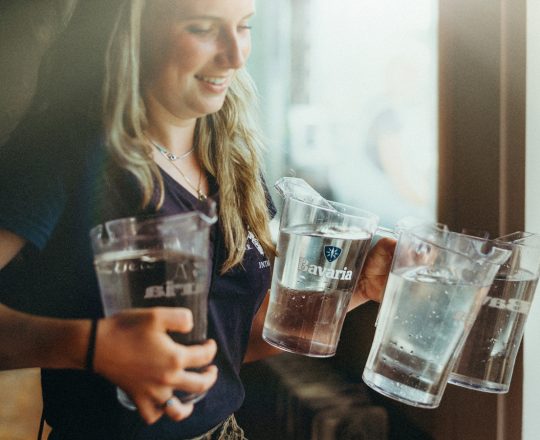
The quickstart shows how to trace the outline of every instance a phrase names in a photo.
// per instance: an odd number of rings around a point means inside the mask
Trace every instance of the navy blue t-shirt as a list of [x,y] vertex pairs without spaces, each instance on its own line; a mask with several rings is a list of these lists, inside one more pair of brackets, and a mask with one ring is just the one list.
[[[40,141],[20,135],[0,149],[0,228],[8,229],[29,241],[22,253],[0,272],[0,302],[17,309],[41,315],[68,318],[89,318],[103,315],[88,233],[95,224],[114,218],[145,214],[139,208],[140,196],[136,182],[128,173],[117,170],[109,159],[96,129],[78,127],[77,131],[72,131],[56,137],[47,133]],[[245,395],[238,373],[246,350],[252,321],[270,284],[271,270],[266,256],[262,254],[254,236],[249,233],[244,262],[221,276],[220,270],[227,255],[220,226],[215,224],[211,234],[213,266],[208,308],[208,337],[217,340],[218,350],[215,362],[219,370],[218,381],[203,400],[196,404],[193,415],[184,421],[174,422],[165,416],[151,426],[146,426],[137,413],[125,409],[116,401],[116,387],[100,376],[77,370],[42,370],[42,382],[46,419],[53,428],[53,439],[100,439],[177,440],[194,437],[210,429],[239,408]],[[165,201],[158,214],[175,214],[195,209],[197,199],[170,176],[162,172],[165,185]],[[217,183],[209,176],[211,195],[219,203]],[[276,213],[269,197],[268,203],[271,216]]]

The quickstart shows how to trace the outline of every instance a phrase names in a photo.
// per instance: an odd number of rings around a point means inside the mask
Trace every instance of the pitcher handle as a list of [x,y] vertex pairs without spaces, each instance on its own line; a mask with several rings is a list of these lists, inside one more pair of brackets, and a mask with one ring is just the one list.
[[398,239],[399,235],[399,231],[394,230],[386,227],[379,226],[375,231],[374,235],[387,238]]
[[[400,228],[396,226],[396,230],[381,226],[378,226],[374,232],[374,236],[389,238],[397,240],[399,238]],[[374,327],[377,327],[377,325],[379,318],[382,302],[382,298],[379,303],[378,308],[377,315],[375,320]]]

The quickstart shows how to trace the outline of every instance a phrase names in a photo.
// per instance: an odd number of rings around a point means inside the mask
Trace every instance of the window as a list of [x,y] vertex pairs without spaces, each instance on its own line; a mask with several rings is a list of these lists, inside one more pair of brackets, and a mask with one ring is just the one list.
[[285,174],[302,177],[328,198],[372,211],[380,215],[382,224],[391,227],[401,217],[409,215],[435,219],[437,144],[437,2],[433,0],[418,0],[414,2],[397,2],[389,0],[340,0],[339,6],[327,0],[296,0],[292,1],[260,2],[254,33],[254,53],[249,67],[261,92],[263,125],[269,146],[266,171],[270,184]]
[[[538,146],[540,142],[540,132],[538,128],[538,120],[540,116],[540,30],[537,24],[540,17],[540,4],[533,0],[528,0],[527,5],[527,111],[526,194],[526,230],[540,232],[540,179],[537,171],[540,167],[540,150]],[[540,348],[538,342],[538,336],[540,329],[540,289],[537,288],[532,307],[527,320],[524,339],[523,419],[523,440],[533,440],[537,438],[540,427],[540,421],[538,417],[540,406],[540,377],[538,373],[538,366],[540,359]]]

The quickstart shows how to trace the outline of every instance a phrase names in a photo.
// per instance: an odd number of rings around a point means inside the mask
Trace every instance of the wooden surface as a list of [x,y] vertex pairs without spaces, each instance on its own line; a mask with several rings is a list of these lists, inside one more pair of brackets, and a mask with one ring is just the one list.
[[[36,440],[41,415],[42,403],[40,382],[38,369],[28,369],[24,370],[20,370],[0,372],[0,389],[2,394],[0,401],[0,440]],[[48,429],[42,438],[47,439]]]

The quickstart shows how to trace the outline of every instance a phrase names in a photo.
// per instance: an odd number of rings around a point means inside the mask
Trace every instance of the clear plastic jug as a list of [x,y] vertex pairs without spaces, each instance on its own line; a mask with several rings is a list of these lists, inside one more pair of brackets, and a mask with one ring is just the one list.
[[480,391],[499,393],[504,393],[509,390],[515,361],[523,335],[526,322],[540,274],[540,235],[524,232],[517,232],[494,240],[496,245],[511,251],[511,256],[500,268],[488,293],[483,302],[481,309],[449,378],[449,383]]
[[[201,343],[206,339],[207,323],[207,298],[209,286],[211,263],[209,256],[209,228],[216,221],[215,204],[209,201],[206,206],[206,212],[199,211],[176,215],[139,218],[135,217],[113,220],[92,229],[90,233],[94,254],[94,264],[100,288],[100,292],[105,314],[109,316],[122,310],[138,307],[186,307],[192,311],[194,326],[189,334],[171,333],[171,337],[177,342],[186,345]],[[118,399],[126,408],[135,409],[134,405],[129,398],[122,390],[118,389]],[[185,402],[198,400],[203,396],[178,394],[179,398]]]
[[334,356],[348,306],[365,258],[378,224],[378,217],[370,212],[339,203],[333,202],[303,192],[300,196],[286,197],[280,222],[280,230],[270,296],[270,301],[263,329],[263,339],[270,344],[286,351],[316,357]]
[[449,231],[443,224],[421,224],[410,228],[403,227],[399,229],[398,240],[388,281],[381,306],[375,336],[362,378],[370,387],[387,396],[408,404],[432,409],[439,405],[450,372],[499,267],[509,257],[509,251],[493,246],[486,246],[485,240]]

